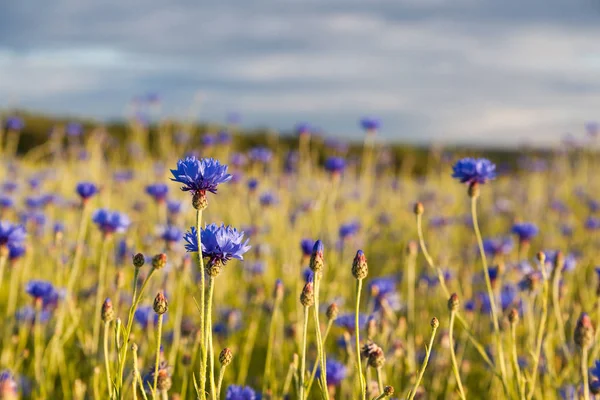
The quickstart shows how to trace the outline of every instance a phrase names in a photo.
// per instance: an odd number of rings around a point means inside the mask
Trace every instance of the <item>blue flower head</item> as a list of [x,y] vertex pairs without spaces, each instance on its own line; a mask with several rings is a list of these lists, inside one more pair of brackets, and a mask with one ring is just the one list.
[[278,203],[278,199],[275,194],[274,194],[270,192],[266,192],[262,194],[261,195],[259,199],[261,205],[267,207]]
[[[590,386],[591,392],[595,394],[600,393],[600,360],[596,360],[593,367],[589,370],[590,375],[591,379],[590,382]],[[573,397],[574,400],[577,397]]]
[[247,182],[247,186],[250,191],[254,191],[258,186],[259,182],[256,178],[250,178]]
[[5,126],[6,130],[19,131],[23,129],[25,125],[23,119],[17,116],[11,116],[7,118],[5,122]]
[[328,172],[333,173],[341,173],[344,171],[346,164],[345,159],[340,157],[328,157],[324,163],[324,167]]
[[[562,267],[562,271],[571,271],[575,269],[577,265],[577,258],[574,254],[571,253],[564,255],[564,262]],[[556,262],[556,258],[559,251],[553,250],[544,250],[546,266],[553,268]]]
[[0,221],[0,247],[5,246],[18,246],[22,245],[26,235],[24,227],[20,225],[15,225],[5,221]]
[[169,213],[175,215],[181,212],[182,207],[182,203],[179,201],[171,200],[167,200],[167,208]]
[[151,196],[156,202],[163,202],[166,198],[169,190],[167,185],[163,183],[157,183],[146,186],[145,190],[147,194]]
[[90,198],[95,195],[98,191],[98,189],[94,183],[88,182],[79,182],[76,187],[76,191],[81,198],[82,200],[86,200]]
[[[158,314],[154,312],[153,307],[151,306],[141,306],[136,309],[134,315],[134,319],[143,329],[147,328],[152,320],[155,326],[158,322]],[[166,314],[163,316],[166,317]]]
[[227,388],[225,400],[256,400],[257,398],[256,392],[248,386],[243,387],[238,385],[231,385]]
[[170,225],[170,226],[165,227],[162,233],[161,238],[163,240],[167,242],[174,243],[179,241],[182,237],[182,231],[178,228],[174,226]]
[[20,245],[9,245],[8,248],[9,252],[8,256],[9,260],[14,261],[15,261],[20,258],[26,253],[26,249],[24,246]]
[[[336,320],[335,319],[335,324],[345,329],[350,333],[353,334],[356,328],[355,319],[355,313],[347,313],[345,314],[340,314]],[[367,315],[363,314],[359,314],[359,329],[362,330],[366,326],[368,319]]]
[[[328,385],[339,386],[346,377],[347,375],[347,368],[343,363],[339,362],[331,357],[328,357],[326,361],[326,377]],[[321,368],[319,366],[317,369],[316,378],[320,377],[321,372]]]
[[65,132],[67,136],[79,136],[83,134],[83,125],[77,122],[71,122],[67,124],[65,128]]
[[47,281],[37,280],[30,280],[26,285],[25,289],[26,293],[33,297],[34,299],[43,301],[44,306],[55,304],[60,296],[59,292],[57,291],[51,283]]
[[586,229],[591,230],[596,230],[600,229],[600,218],[592,216],[590,216],[586,219],[585,224]]
[[311,133],[311,126],[309,123],[305,122],[301,122],[297,124],[296,123],[295,130],[296,134],[300,136],[302,135],[306,135]]
[[9,208],[13,207],[14,203],[13,199],[7,196],[1,195],[0,196],[0,208]]
[[315,241],[311,239],[304,239],[300,241],[300,246],[304,256],[310,256],[312,253],[313,248],[315,243]]
[[[243,255],[251,248],[248,244],[248,240],[244,241],[244,232],[241,232],[230,226],[220,225],[212,223],[201,230],[202,257],[209,258],[209,263],[214,264],[220,263],[225,264],[232,258],[243,260]],[[189,231],[185,233],[184,238],[186,242],[185,247],[188,252],[198,252],[198,248],[197,231],[195,227],[191,227]]]
[[363,117],[360,121],[360,126],[366,131],[372,131],[379,130],[381,126],[381,122],[378,118],[370,117]]
[[255,147],[250,150],[248,154],[249,157],[252,161],[266,164],[270,162],[273,156],[273,154],[271,150],[265,147]]
[[212,147],[217,141],[216,137],[215,136],[210,134],[205,134],[207,135],[202,136],[201,141],[203,146],[206,147]]
[[172,181],[178,182],[183,184],[181,190],[186,191],[190,191],[194,193],[204,193],[208,191],[212,193],[216,193],[218,184],[230,181],[232,176],[227,173],[227,165],[221,165],[218,160],[211,158],[198,159],[195,157],[188,157],[183,160],[179,160],[177,164],[177,169],[171,170],[173,176]]
[[218,132],[216,138],[218,144],[222,144],[223,145],[231,143],[232,137],[231,139],[231,134],[226,130],[222,130]]
[[501,237],[503,238],[484,239],[483,244],[484,250],[486,254],[493,256],[504,255],[509,254],[512,250],[514,245],[511,237]]
[[96,224],[103,233],[107,234],[116,233],[114,232],[120,233],[124,232],[129,227],[130,223],[129,217],[125,214],[116,211],[112,211],[105,209],[99,209],[94,212],[92,217],[92,221]]
[[496,179],[496,166],[490,161],[484,158],[474,159],[476,158],[464,158],[454,163],[452,177],[458,179],[461,183],[476,184],[483,184],[490,180]]
[[512,226],[511,232],[516,234],[521,242],[527,242],[537,235],[539,231],[537,226],[532,223],[517,223]]
[[5,369],[5,370],[0,371],[0,396],[4,399],[16,399],[18,395],[18,385],[16,381],[14,376],[10,370]]
[[344,239],[351,236],[357,234],[360,228],[360,225],[358,221],[352,221],[348,223],[346,223],[341,225],[339,229],[339,235],[341,239]]

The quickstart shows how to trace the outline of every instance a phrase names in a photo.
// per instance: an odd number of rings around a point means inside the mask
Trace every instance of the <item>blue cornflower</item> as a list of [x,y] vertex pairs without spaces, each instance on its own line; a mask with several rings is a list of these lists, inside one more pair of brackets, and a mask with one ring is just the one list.
[[44,196],[38,196],[34,197],[28,197],[25,199],[25,203],[28,209],[39,209],[45,207],[48,203],[49,199]]
[[[347,374],[347,368],[343,363],[339,362],[331,357],[328,357],[326,361],[326,376],[327,384],[334,386],[339,386],[344,379],[346,378]],[[316,377],[319,378],[321,373],[321,369],[319,365],[316,373]]]
[[332,173],[336,173],[338,174],[343,172],[345,168],[346,164],[345,159],[340,157],[328,157],[324,163],[324,167],[328,172]]
[[585,124],[585,129],[588,135],[592,137],[597,137],[600,131],[600,123],[599,123],[595,121],[590,121]]
[[16,182],[8,181],[7,181],[2,184],[2,189],[4,192],[11,193],[15,191],[18,187],[18,185]]
[[265,163],[266,164],[270,162],[273,156],[273,154],[271,150],[265,147],[255,147],[250,150],[248,154],[249,157],[252,161],[257,162]]
[[[353,334],[356,328],[355,319],[355,313],[346,313],[338,316],[339,317],[335,320],[335,324],[347,330],[351,334]],[[363,314],[359,314],[359,329],[362,330],[366,325],[368,320],[368,316]]]
[[9,256],[9,260],[14,261],[18,259],[23,256],[26,252],[26,248],[24,246],[20,245],[9,245],[8,247],[9,253],[8,258]]
[[250,178],[247,183],[247,186],[250,191],[254,191],[258,186],[259,182],[256,178]]
[[314,274],[312,270],[308,267],[306,267],[302,272],[303,280],[305,283],[312,282],[314,278]]
[[235,167],[241,167],[247,164],[247,158],[244,154],[240,153],[233,153],[230,157],[230,164],[234,166]]
[[505,284],[502,288],[500,292],[500,305],[503,311],[505,311],[513,307],[517,308],[520,312],[522,307],[522,302],[518,295],[519,291],[516,285],[510,284]]
[[490,180],[496,179],[496,166],[489,160],[482,158],[477,159],[473,158],[464,158],[454,163],[452,177],[458,179],[461,183],[478,184],[483,184]]
[[246,262],[243,264],[244,268],[244,270],[253,276],[263,275],[266,269],[266,266],[264,262],[260,261],[256,261],[251,263],[246,263]]
[[[249,250],[248,240],[244,241],[244,232],[241,232],[230,226],[220,225],[212,223],[201,230],[202,256],[209,258],[209,264],[221,263],[224,264],[232,258],[243,260],[243,254]],[[189,231],[185,233],[184,238],[186,242],[185,248],[189,252],[198,252],[198,248],[197,231],[195,227],[191,227]]]
[[311,239],[302,239],[300,243],[300,246],[304,256],[310,256],[312,253],[313,248],[315,243],[315,241]]
[[[577,257],[573,254],[569,253],[569,254],[564,255],[564,261],[562,269],[564,271],[571,271],[575,269],[577,265]],[[546,250],[544,252],[546,260],[546,265],[553,268],[555,263],[558,251],[552,250]]]
[[46,217],[43,211],[35,210],[34,210],[20,214],[20,218],[23,224],[27,224],[31,222],[32,223],[37,226],[40,227],[44,226],[46,222]]
[[483,244],[484,250],[486,254],[493,256],[504,255],[508,254],[512,251],[513,247],[513,241],[511,237],[502,237],[504,238],[484,239]]
[[512,226],[511,232],[515,234],[519,237],[519,242],[528,242],[537,235],[539,231],[537,226],[535,224],[526,222],[524,223],[517,223]]
[[10,246],[14,245],[18,246],[22,244],[25,239],[26,234],[23,226],[19,225],[15,225],[5,221],[0,221],[0,247],[5,246]]
[[[134,315],[134,319],[143,329],[147,328],[151,320],[155,326],[158,322],[158,314],[155,313],[152,306],[141,306],[136,309]],[[163,316],[166,317],[166,314]]]
[[11,131],[19,131],[23,129],[25,125],[23,119],[17,116],[11,116],[6,119],[5,124],[5,129]]
[[168,194],[169,189],[167,185],[163,183],[157,183],[146,186],[145,190],[147,194],[151,196],[156,202],[164,202]]
[[120,171],[116,171],[113,175],[113,179],[117,182],[126,182],[131,181],[134,177],[134,172],[130,170],[124,170]]
[[360,223],[357,221],[352,221],[348,223],[346,223],[341,225],[339,229],[339,235],[341,239],[344,239],[350,236],[354,235],[359,232],[360,227]]
[[201,142],[204,147],[211,147],[215,144],[217,140],[215,136],[210,134],[207,134],[203,136],[202,135]]
[[284,162],[284,172],[287,174],[291,174],[297,171],[297,167],[299,162],[299,153],[296,151],[289,151],[286,155]]
[[261,195],[259,199],[261,205],[267,207],[275,204],[279,201],[278,200],[277,196],[270,192],[266,192],[262,194]]
[[217,143],[222,144],[227,144],[231,143],[231,134],[226,130],[222,130],[217,133],[217,138],[216,136]]
[[182,202],[173,200],[167,200],[167,209],[169,213],[175,215],[181,212],[182,206]]
[[588,199],[587,204],[590,213],[595,213],[599,211],[600,211],[600,202],[596,200],[592,199]]
[[50,305],[56,303],[59,297],[59,293],[50,282],[46,281],[38,280],[30,280],[26,285],[25,291],[36,300],[42,300],[44,305],[45,306]]
[[177,169],[170,171],[173,175],[172,181],[178,182],[184,184],[180,190],[203,194],[207,191],[213,193],[217,193],[217,186],[222,183],[228,182],[232,176],[227,173],[227,165],[221,165],[219,161],[211,158],[199,159],[195,157],[187,157],[186,159],[177,161]]
[[380,277],[372,279],[368,283],[367,287],[370,293],[374,296],[384,295],[388,293],[394,292],[396,289],[397,279],[391,275],[387,277]]
[[256,392],[252,388],[248,386],[243,387],[239,385],[231,385],[227,388],[225,400],[256,400],[257,398]]
[[170,243],[174,243],[179,241],[182,237],[182,231],[178,228],[175,226],[170,225],[170,226],[165,227],[162,233],[161,238],[163,240]]
[[600,229],[600,218],[592,216],[590,216],[586,219],[585,224],[586,229],[591,230],[596,230]]
[[76,187],[76,191],[78,194],[84,201],[90,198],[95,195],[98,191],[98,189],[94,183],[88,182],[79,182]]
[[359,122],[361,127],[365,130],[368,131],[374,131],[380,129],[381,125],[381,121],[377,118],[371,117],[363,117]]
[[[150,368],[149,368],[142,378],[142,385],[145,392],[151,395],[152,390],[156,372],[159,380],[162,377],[169,380],[170,374],[170,369],[166,361],[160,361],[157,372],[154,365]],[[160,352],[163,357],[164,350],[161,345]]]
[[[36,319],[36,313],[37,313],[35,308],[31,306],[25,306],[16,311],[15,316],[18,322],[24,322],[33,324]],[[51,311],[46,309],[42,309],[40,315],[40,322],[46,322],[50,319],[51,315]]]
[[600,393],[600,360],[596,360],[593,367],[589,370],[591,377],[590,385],[590,389],[592,393],[596,394]]
[[9,208],[13,207],[14,203],[13,199],[7,196],[0,195],[0,208]]
[[83,134],[83,125],[77,122],[71,122],[67,124],[65,128],[65,132],[67,136],[79,136]]
[[126,239],[122,239],[120,240],[119,240],[116,247],[115,248],[115,262],[118,266],[119,265],[123,264],[128,256],[128,255],[132,253],[130,250],[129,246]]
[[6,369],[0,371],[0,398],[5,399],[16,399],[18,395],[18,385],[16,381],[14,376],[10,370]]
[[102,232],[106,234],[110,234],[115,232],[120,233],[124,232],[130,225],[130,219],[126,214],[115,211],[111,211],[106,209],[99,209],[94,212],[92,217],[92,221],[97,225]]

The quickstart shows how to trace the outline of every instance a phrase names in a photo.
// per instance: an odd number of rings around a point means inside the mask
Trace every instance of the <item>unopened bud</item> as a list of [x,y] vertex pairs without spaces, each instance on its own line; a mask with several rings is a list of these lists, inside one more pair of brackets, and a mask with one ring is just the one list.
[[311,255],[309,267],[316,275],[322,272],[324,265],[324,258],[323,256],[324,248],[323,244],[321,240],[317,240],[314,244],[313,249]]
[[424,207],[422,203],[421,202],[417,202],[416,204],[415,202],[414,208],[413,210],[415,215],[422,215],[424,212]]
[[574,340],[577,346],[581,348],[588,348],[592,345],[594,338],[594,328],[592,324],[591,319],[587,313],[581,313],[576,326],[574,334]]
[[431,321],[431,326],[434,330],[438,328],[439,326],[439,320],[435,317],[433,317]]
[[361,280],[367,277],[368,273],[368,267],[366,257],[362,250],[358,250],[354,259],[352,266],[352,274],[357,280]]
[[303,289],[300,297],[300,301],[303,306],[308,307],[312,306],[314,303],[314,295],[313,286],[312,282],[307,282],[309,283],[306,283]]
[[167,312],[168,308],[168,304],[167,300],[162,292],[159,292],[156,296],[154,301],[153,308],[156,314],[161,315]]
[[336,320],[338,315],[339,315],[339,309],[336,303],[332,303],[327,309],[326,314],[327,318],[332,321]]
[[453,293],[450,297],[448,301],[448,307],[449,311],[455,312],[458,311],[460,304],[460,302],[457,294],[455,293]]
[[508,317],[508,319],[511,324],[515,324],[519,322],[519,314],[517,309],[516,308],[512,308],[509,312]]
[[111,300],[107,298],[102,305],[101,314],[102,321],[106,323],[111,321],[115,319],[115,315],[113,307]]
[[154,256],[152,260],[152,265],[154,269],[159,270],[165,267],[167,263],[167,255],[163,253]]
[[384,389],[384,395],[388,397],[392,396],[394,393],[394,387],[392,386],[385,386]]
[[138,253],[133,256],[133,264],[136,268],[140,268],[144,265],[145,261],[145,258],[143,254],[142,253]]
[[233,356],[233,352],[228,348],[224,348],[221,352],[219,356],[219,361],[222,366],[226,366],[230,364],[232,362]]

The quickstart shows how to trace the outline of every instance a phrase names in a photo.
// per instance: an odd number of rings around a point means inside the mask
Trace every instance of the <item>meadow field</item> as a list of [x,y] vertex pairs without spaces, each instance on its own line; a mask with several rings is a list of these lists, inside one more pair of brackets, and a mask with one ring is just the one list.
[[375,140],[379,123],[377,119],[361,119],[365,140],[357,145],[314,137],[308,125],[297,125],[294,136],[283,140],[270,133],[247,141],[234,123],[202,130],[174,122],[148,125],[139,120],[118,129],[58,121],[51,130],[23,147],[28,121],[7,114],[0,133],[0,313],[5,317],[0,327],[0,399],[247,399],[592,399],[600,395],[600,274],[600,168],[594,124],[570,142],[541,156],[525,149],[497,159],[492,152],[431,149],[395,152]]

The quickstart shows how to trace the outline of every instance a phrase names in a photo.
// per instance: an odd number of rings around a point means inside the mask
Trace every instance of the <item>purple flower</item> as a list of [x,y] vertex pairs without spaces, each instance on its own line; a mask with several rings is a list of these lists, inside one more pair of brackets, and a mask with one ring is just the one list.
[[230,158],[230,164],[234,166],[235,167],[241,167],[247,164],[247,159],[245,155],[240,153],[233,153]]
[[312,253],[313,248],[315,243],[315,241],[311,239],[304,239],[300,241],[300,246],[304,256],[310,256]]
[[359,122],[361,127],[366,131],[372,131],[379,130],[381,126],[381,122],[379,119],[372,117],[363,117]]
[[127,182],[132,180],[134,176],[134,175],[133,171],[129,170],[123,170],[121,171],[116,171],[113,175],[113,179],[117,182]]
[[[16,311],[15,316],[18,322],[23,322],[33,324],[36,319],[36,310],[31,306],[26,306]],[[51,315],[51,311],[46,309],[42,309],[40,315],[40,322],[44,323],[50,319]]]
[[231,143],[231,134],[226,130],[222,130],[217,133],[216,140],[218,144],[222,144],[223,145]]
[[67,136],[79,136],[83,134],[83,127],[80,123],[76,122],[71,122],[67,124],[65,128],[65,132]]
[[20,245],[9,245],[8,247],[9,253],[8,257],[10,261],[15,261],[20,258],[26,253],[26,249],[24,246]]
[[[577,257],[573,254],[569,253],[569,254],[564,255],[564,262],[562,268],[563,271],[571,271],[575,269],[577,265]],[[547,266],[553,268],[556,262],[556,258],[559,251],[551,250],[544,251],[546,260],[545,261]]]
[[167,242],[172,243],[178,242],[182,237],[182,231],[178,228],[174,226],[167,226],[163,231],[161,237],[161,239]]
[[167,185],[163,183],[157,183],[146,186],[145,190],[147,194],[151,196],[156,202],[164,202],[168,194],[169,189]]
[[586,229],[591,230],[596,230],[600,229],[600,218],[592,216],[590,216],[586,219],[585,224]]
[[511,237],[502,237],[504,238],[484,239],[483,244],[484,250],[486,254],[493,256],[504,255],[509,254],[512,250],[514,245]]
[[599,123],[594,121],[590,121],[585,124],[585,129],[588,135],[592,137],[596,137],[600,131],[600,125]]
[[255,147],[250,150],[248,154],[250,159],[255,162],[258,162],[266,164],[270,162],[273,156],[273,154],[271,150],[265,147]]
[[0,247],[5,246],[18,246],[22,245],[26,235],[24,227],[20,225],[15,225],[5,221],[0,221]]
[[37,280],[30,280],[26,285],[25,292],[37,300],[42,300],[44,306],[53,305],[58,301],[59,295],[58,291],[54,287],[51,283],[47,281]]
[[25,125],[23,120],[20,117],[16,116],[11,116],[6,119],[5,124],[5,129],[11,131],[19,131],[23,129]]
[[343,172],[345,168],[346,164],[345,159],[340,157],[328,157],[324,163],[324,167],[328,172],[332,173],[336,173],[338,174]]
[[103,233],[107,234],[116,233],[114,232],[120,233],[124,232],[129,227],[130,223],[129,217],[125,214],[116,211],[112,211],[105,209],[99,209],[94,212],[92,217],[92,221],[96,224]]
[[[335,321],[336,325],[341,327],[347,330],[351,334],[353,334],[356,328],[355,319],[355,314],[353,313],[340,314]],[[365,327],[368,320],[367,315],[359,314],[359,329],[361,330]]]
[[258,186],[259,182],[256,178],[252,178],[247,181],[247,186],[250,191],[254,191]]
[[[134,319],[144,330],[148,327],[151,320],[156,325],[158,321],[158,314],[155,313],[152,306],[141,306],[136,309],[134,315]],[[166,313],[164,316],[166,317]]]
[[257,396],[254,390],[248,386],[231,385],[227,388],[225,400],[256,400]]
[[357,234],[360,228],[360,223],[357,221],[352,221],[348,223],[346,223],[341,225],[339,229],[339,235],[341,239],[345,239],[351,236]]
[[[347,369],[343,363],[339,362],[331,357],[328,357],[326,361],[326,379],[328,385],[339,386],[346,377],[347,375]],[[316,373],[316,377],[319,378],[321,373],[321,369],[319,365]]]
[[182,204],[180,201],[171,200],[167,200],[167,208],[169,213],[175,215],[181,212]]
[[18,187],[17,183],[11,181],[7,181],[2,184],[2,190],[8,193],[11,193],[15,191]]
[[[211,224],[201,230],[201,234],[202,256],[209,258],[209,263],[213,264],[218,263],[226,264],[232,258],[243,260],[243,254],[249,250],[248,240],[244,241],[244,232],[240,232],[230,226]],[[188,252],[198,252],[198,244],[197,231],[195,227],[191,227],[189,231],[185,233],[184,238],[186,242],[185,247]]]
[[98,190],[95,184],[90,182],[79,182],[76,187],[76,191],[81,198],[84,201],[90,198],[95,195],[98,191]]
[[269,206],[276,204],[278,201],[277,197],[272,193],[270,192],[266,192],[261,195],[259,200],[261,205],[266,207]]
[[482,158],[477,159],[473,158],[464,158],[454,163],[452,177],[458,179],[461,183],[476,184],[474,183],[483,184],[489,180],[492,180],[496,178],[496,167],[493,163],[486,159]]
[[217,193],[217,186],[222,183],[228,182],[232,176],[227,173],[227,165],[221,165],[219,161],[211,158],[199,159],[195,157],[187,157],[186,159],[177,161],[177,169],[170,171],[173,175],[172,181],[178,182],[183,184],[181,190],[186,191],[198,192],[203,193],[207,191],[213,193]]
[[527,242],[537,235],[539,230],[535,224],[531,223],[517,223],[512,226],[511,232],[515,234],[519,237],[519,241],[523,242]]
[[313,281],[314,277],[313,271],[308,267],[305,267],[302,273],[304,283],[308,283]]
[[211,147],[215,144],[217,140],[215,136],[210,134],[205,134],[207,135],[202,136],[201,140],[202,146],[207,147]]

